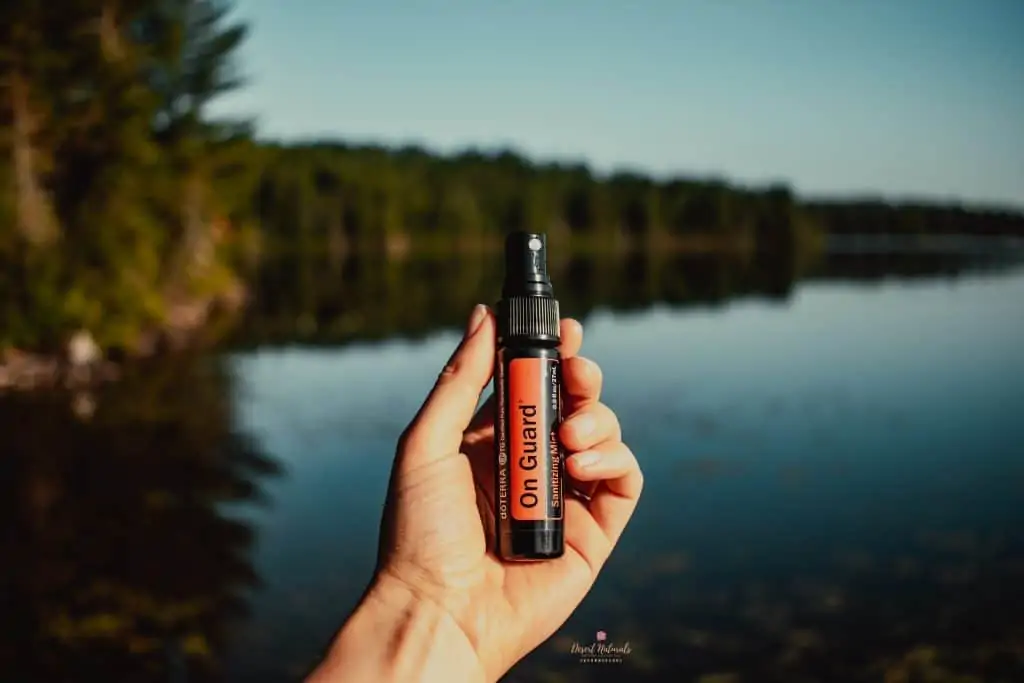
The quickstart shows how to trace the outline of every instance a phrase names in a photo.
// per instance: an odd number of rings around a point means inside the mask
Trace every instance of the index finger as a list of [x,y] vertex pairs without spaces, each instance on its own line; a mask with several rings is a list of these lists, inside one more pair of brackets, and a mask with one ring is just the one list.
[[[577,320],[570,318],[565,318],[560,321],[560,332],[561,342],[558,350],[563,360],[576,357],[580,350],[583,339],[583,327]],[[488,428],[493,425],[494,397],[493,392],[476,412],[466,432],[474,432],[484,428]]]
[[581,356],[574,356],[563,363],[562,375],[565,403],[565,415],[569,416],[599,401],[603,382],[603,375],[600,367],[597,363]]

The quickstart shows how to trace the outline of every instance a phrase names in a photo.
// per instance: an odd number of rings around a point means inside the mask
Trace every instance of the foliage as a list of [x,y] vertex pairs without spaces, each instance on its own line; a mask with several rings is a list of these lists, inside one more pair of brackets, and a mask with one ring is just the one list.
[[410,243],[422,248],[450,251],[496,244],[507,231],[522,229],[546,232],[553,243],[568,243],[570,247],[603,249],[677,247],[787,248],[812,227],[787,188],[744,189],[715,180],[659,180],[623,171],[604,178],[583,165],[535,164],[509,149],[490,153],[473,150],[450,156],[433,155],[419,148],[390,149],[378,146],[354,146],[325,142],[286,146],[270,143],[266,168],[254,206],[268,240],[278,247],[375,249]]
[[248,613],[250,595],[261,584],[252,557],[257,531],[230,509],[239,506],[257,507],[269,503],[266,485],[282,473],[281,466],[252,439],[236,430],[232,402],[232,378],[227,369],[186,353],[169,363],[150,361],[132,369],[119,381],[91,395],[62,393],[0,396],[0,429],[8,435],[0,465],[0,490],[5,504],[0,520],[0,588],[5,600],[0,615],[0,667],[4,680],[166,681],[170,669],[190,681],[222,681],[219,669],[235,619]]
[[888,203],[878,200],[800,202],[787,186],[741,187],[716,178],[655,178],[624,170],[603,177],[580,163],[534,163],[512,150],[471,150],[444,157],[416,147],[359,146],[327,141],[288,144],[255,141],[247,121],[211,117],[209,103],[242,84],[231,55],[246,37],[246,26],[229,20],[229,0],[25,0],[0,6],[0,345],[52,351],[77,329],[88,329],[104,348],[144,352],[157,334],[180,337],[181,329],[204,324],[210,306],[247,288],[267,295],[265,284],[272,277],[298,302],[290,314],[306,316],[323,261],[336,273],[351,254],[371,252],[396,257],[413,250],[443,255],[495,247],[510,229],[547,231],[554,252],[710,252],[772,264],[774,273],[797,271],[821,249],[824,234],[1024,236],[1024,215],[1008,210]]
[[0,94],[0,177],[5,191],[0,200],[0,260],[3,264],[0,346],[52,347],[77,328],[89,329],[103,346],[132,350],[145,330],[166,324],[173,309],[196,295],[193,283],[209,281],[218,266],[215,219],[231,211],[225,202],[232,152],[245,144],[247,131],[233,122],[211,121],[204,111],[212,98],[236,85],[229,57],[245,33],[242,27],[224,25],[228,5],[217,0],[77,0],[46,4],[36,1],[5,4],[0,20],[2,26],[0,72],[6,86]]

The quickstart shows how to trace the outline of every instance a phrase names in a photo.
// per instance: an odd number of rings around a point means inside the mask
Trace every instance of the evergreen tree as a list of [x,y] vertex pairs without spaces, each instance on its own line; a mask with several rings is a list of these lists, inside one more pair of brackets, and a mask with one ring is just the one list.
[[243,207],[248,186],[231,186],[245,153],[251,153],[247,126],[231,121],[211,121],[206,115],[209,102],[238,84],[229,58],[246,33],[241,25],[224,25],[229,5],[211,0],[67,0],[57,3],[29,0],[0,8],[0,70],[4,85],[0,98],[0,182],[0,247],[3,318],[0,345],[53,346],[78,327],[90,330],[104,346],[133,350],[145,337],[144,333],[174,323],[174,307],[201,302],[229,283],[213,245],[215,218]]

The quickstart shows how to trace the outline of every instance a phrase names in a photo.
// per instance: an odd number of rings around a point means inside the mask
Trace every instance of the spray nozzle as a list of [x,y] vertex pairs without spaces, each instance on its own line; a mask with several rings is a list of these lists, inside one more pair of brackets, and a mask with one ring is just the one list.
[[517,232],[509,233],[505,245],[505,278],[503,292],[505,296],[522,296],[526,295],[543,296],[552,296],[553,294],[547,268],[547,253],[546,236],[541,233]]

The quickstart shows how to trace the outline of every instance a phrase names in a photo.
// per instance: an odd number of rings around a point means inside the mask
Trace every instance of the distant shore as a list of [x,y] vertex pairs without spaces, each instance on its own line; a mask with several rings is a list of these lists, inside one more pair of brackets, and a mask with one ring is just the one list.
[[[334,311],[321,320],[294,298],[294,282],[273,277],[263,282],[254,274],[229,297],[173,307],[161,328],[144,333],[131,351],[103,352],[88,330],[80,330],[59,346],[44,350],[0,348],[0,392],[60,389],[76,391],[118,380],[129,364],[197,347],[209,346],[234,335],[251,333],[246,316],[256,316],[256,340],[269,330],[314,329],[318,334],[345,329],[360,335],[384,334],[395,318],[386,314],[399,290],[412,292],[424,276],[415,266],[418,257],[447,264],[447,259],[497,258],[503,240],[491,239],[474,244],[437,241],[411,244],[400,240],[374,247],[348,248],[340,255],[342,259],[368,260],[371,272],[383,268],[411,269],[397,285],[393,274],[377,274],[397,290],[367,299],[352,281],[344,281],[340,270],[322,271],[317,278],[321,288],[312,300],[314,309]],[[726,263],[747,273],[753,267],[763,277],[800,279],[807,268],[786,258],[779,274],[769,273],[779,254],[771,255],[760,265],[756,242],[722,236],[698,236],[652,240],[622,240],[617,246],[584,240],[554,241],[551,268],[561,276],[566,297],[579,296],[578,287],[590,288],[586,279],[574,282],[574,263],[579,257],[599,265],[607,259],[631,263],[634,256],[642,257],[639,263],[673,263],[675,256]],[[927,256],[937,254],[1006,254],[1009,259],[1024,255],[1024,239],[994,236],[842,234],[824,236],[810,247],[811,257],[863,255]],[[479,295],[459,284],[450,300],[436,302],[436,312],[420,311],[444,325],[445,310],[463,310],[463,300]],[[671,290],[700,294],[703,285],[688,281],[685,271],[670,275],[683,285],[669,283]],[[628,278],[645,277],[623,265],[606,276],[621,279],[616,288],[630,287]],[[272,271],[274,258],[293,259],[293,250],[270,250],[264,265]],[[718,273],[715,278],[751,284],[749,276]],[[274,298],[271,310],[248,310],[260,306],[260,296]],[[369,320],[357,313],[369,306],[383,311]],[[691,271],[689,279],[713,276]],[[474,277],[459,281],[481,286]],[[387,265],[372,265],[379,258]],[[650,281],[641,287],[651,289]]]
[[120,366],[112,361],[101,359],[79,365],[69,362],[67,358],[53,354],[31,353],[7,348],[0,359],[0,392],[7,390],[29,390],[63,388],[72,390],[94,386],[103,382],[116,380],[120,374]]
[[170,354],[207,343],[215,337],[220,327],[245,307],[248,295],[244,290],[235,289],[228,295],[180,305],[171,310],[162,326],[141,334],[134,348],[106,356],[88,330],[80,330],[71,335],[61,348],[43,352],[12,348],[0,349],[0,395],[6,391],[27,391],[60,389],[77,390],[92,388],[119,379],[126,364],[135,361]]

